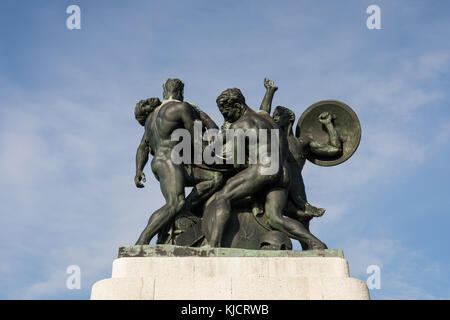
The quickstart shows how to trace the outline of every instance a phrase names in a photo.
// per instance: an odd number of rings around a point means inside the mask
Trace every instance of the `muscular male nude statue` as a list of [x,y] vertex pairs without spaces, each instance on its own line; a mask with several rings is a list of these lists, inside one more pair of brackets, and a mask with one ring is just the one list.
[[[282,136],[286,137],[289,147],[289,152],[288,159],[291,175],[295,178],[291,180],[291,184],[288,211],[300,217],[317,217],[323,215],[325,209],[315,207],[307,202],[306,197],[305,189],[301,173],[307,157],[310,153],[327,157],[334,157],[342,153],[342,144],[333,123],[335,116],[328,112],[324,112],[319,115],[318,121],[323,124],[330,138],[330,142],[326,144],[319,143],[313,139],[303,139],[295,137],[292,130],[295,119],[295,113],[288,108],[281,106],[277,106],[272,116],[275,122],[279,125]],[[271,80],[265,79],[264,84],[266,88],[266,94],[263,102],[260,108],[270,113],[272,100],[275,92],[278,89]]]
[[[137,187],[141,188],[145,179],[143,169],[148,160],[149,152],[153,155],[151,166],[153,172],[160,185],[166,204],[151,215],[147,225],[137,241],[136,245],[148,244],[153,237],[185,206],[189,207],[206,199],[222,184],[222,173],[192,167],[188,164],[175,164],[171,157],[172,149],[180,142],[172,139],[172,133],[177,129],[185,129],[189,131],[190,135],[194,140],[194,121],[201,121],[203,117],[199,110],[183,100],[184,84],[178,79],[168,79],[164,85],[163,100],[161,104],[157,98],[145,100],[137,104],[135,112],[136,118],[146,129],[137,151],[136,158],[136,170],[135,183]],[[185,186],[195,186],[189,196],[185,199]],[[210,123],[206,126],[216,126]]]
[[[309,232],[309,223],[312,218],[321,216],[325,211],[325,209],[315,207],[308,203],[306,197],[305,188],[302,176],[302,172],[306,159],[309,153],[314,153],[321,156],[334,157],[342,153],[342,143],[333,124],[333,120],[334,116],[327,112],[320,113],[318,121],[323,124],[330,138],[329,144],[321,144],[315,141],[311,138],[307,140],[300,139],[294,136],[292,128],[295,120],[295,115],[293,111],[283,106],[277,106],[272,116],[274,120],[278,125],[280,129],[280,136],[288,141],[288,154],[286,158],[288,164],[290,181],[288,201],[285,213],[288,217],[298,220]],[[261,108],[270,114],[272,98],[277,88],[272,81],[265,79],[264,84],[266,88],[266,94],[262,104]],[[304,250],[309,248],[308,242],[300,241]]]
[[342,153],[342,144],[337,134],[337,132],[333,124],[333,116],[328,112],[324,112],[319,115],[318,121],[323,124],[330,137],[330,144],[321,144],[311,139],[304,139],[298,138],[293,135],[292,127],[295,119],[295,114],[289,109],[285,107],[277,106],[273,114],[274,120],[280,125],[281,134],[286,136],[288,140],[290,153],[289,162],[291,163],[290,168],[292,175],[296,179],[291,179],[290,198],[292,200],[289,205],[287,211],[291,214],[300,218],[310,218],[320,216],[324,213],[325,209],[317,208],[311,205],[307,202],[304,184],[302,176],[302,172],[307,156],[311,153],[318,155],[330,157],[334,157]]
[[[258,134],[257,145],[258,159],[260,159],[262,149],[272,158],[274,152],[278,152],[278,161],[269,163],[271,166],[276,165],[276,170],[268,174],[267,168],[268,164],[260,161],[256,163],[250,163],[240,167],[240,171],[235,175],[227,180],[223,188],[215,193],[211,202],[207,203],[202,223],[203,231],[210,246],[215,247],[220,247],[225,227],[231,213],[231,202],[265,191],[265,204],[264,208],[267,215],[269,224],[275,229],[281,231],[298,240],[305,241],[310,249],[322,249],[327,247],[321,241],[313,236],[299,221],[283,216],[283,212],[286,206],[289,187],[289,171],[286,159],[288,144],[286,139],[272,133],[279,128],[268,112],[261,107],[261,111],[255,111],[246,105],[244,97],[239,89],[234,88],[223,91],[217,99],[217,104],[227,124],[227,128],[236,130],[241,129],[245,131],[251,129],[259,133],[261,129],[270,134],[266,141],[261,140]],[[276,150],[272,150],[272,139],[279,139]],[[265,100],[270,97],[266,95],[261,106],[265,105]]]

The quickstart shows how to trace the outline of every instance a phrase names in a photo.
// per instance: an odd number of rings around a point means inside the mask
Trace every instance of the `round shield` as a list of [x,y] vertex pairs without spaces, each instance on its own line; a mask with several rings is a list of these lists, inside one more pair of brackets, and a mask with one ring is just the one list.
[[358,147],[361,139],[361,128],[359,120],[355,112],[347,105],[339,101],[333,100],[324,100],[313,104],[303,112],[297,124],[296,132],[296,136],[305,140],[315,141],[320,144],[325,145],[330,144],[330,137],[324,124],[319,121],[319,117],[322,113],[327,112],[333,116],[332,122],[342,143],[342,153],[338,156],[332,157],[322,156],[309,152],[307,159],[313,163],[322,166],[333,166],[342,163],[351,157]]

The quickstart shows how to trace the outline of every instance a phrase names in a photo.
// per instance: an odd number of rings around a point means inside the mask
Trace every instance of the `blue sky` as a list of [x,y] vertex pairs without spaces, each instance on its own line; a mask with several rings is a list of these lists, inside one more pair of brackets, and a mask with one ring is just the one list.
[[[119,244],[134,244],[152,211],[164,204],[158,183],[147,168],[147,187],[139,190],[133,185],[135,152],[143,130],[133,118],[134,103],[143,98],[162,95],[162,84],[168,77],[178,77],[185,82],[185,99],[201,106],[218,124],[223,122],[214,101],[221,91],[230,87],[241,88],[250,106],[258,106],[264,93],[263,78],[270,77],[280,86],[273,104],[290,106],[298,116],[312,103],[326,99],[338,99],[350,105],[359,116],[362,128],[362,142],[354,156],[342,165],[325,169],[308,163],[303,170],[309,201],[328,210],[323,217],[312,222],[311,230],[331,248],[342,248],[349,262],[351,275],[365,281],[367,266],[376,264],[381,267],[381,290],[370,290],[373,299],[450,299],[449,269],[450,175],[448,161],[450,154],[449,68],[450,64],[450,4],[445,1],[162,1],[33,1],[16,0],[0,2],[0,251],[0,299],[88,299],[93,282],[109,277]],[[81,30],[67,30],[66,7],[75,3],[81,7]],[[71,264],[80,265],[82,276],[81,290],[68,290],[66,268]],[[368,30],[366,8],[373,3],[381,7],[381,30]]]

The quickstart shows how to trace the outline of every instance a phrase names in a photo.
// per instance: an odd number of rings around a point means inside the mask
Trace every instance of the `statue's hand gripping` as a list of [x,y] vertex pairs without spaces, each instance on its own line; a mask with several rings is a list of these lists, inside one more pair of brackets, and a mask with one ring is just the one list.
[[333,124],[333,120],[337,119],[336,118],[336,115],[330,113],[326,111],[324,112],[322,112],[319,116],[319,122],[320,122],[325,125],[328,125]]
[[135,184],[137,188],[144,188],[144,183],[146,182],[146,178],[144,173],[142,171],[138,171],[140,172],[137,172],[135,177],[134,180]]
[[273,90],[274,92],[278,90],[278,88],[279,87],[275,86],[274,81],[267,78],[265,78],[264,81],[264,87],[268,90]]

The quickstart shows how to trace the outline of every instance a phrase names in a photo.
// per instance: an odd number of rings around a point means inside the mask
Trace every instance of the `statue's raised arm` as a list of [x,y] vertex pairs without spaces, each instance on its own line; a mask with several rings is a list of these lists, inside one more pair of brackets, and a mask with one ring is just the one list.
[[271,111],[271,107],[274,94],[278,89],[277,85],[276,87],[273,81],[265,77],[264,81],[264,85],[266,89],[266,92],[262,101],[260,108],[261,111],[266,111],[270,116]]
[[361,127],[357,116],[353,109],[344,103],[336,100],[324,100],[315,103],[305,110],[298,121],[295,136],[308,145],[306,158],[311,162],[320,166],[335,166],[345,161],[351,157],[358,147],[361,137]]
[[339,137],[333,122],[336,117],[337,116],[326,111],[319,114],[318,121],[323,124],[324,127],[329,136],[329,142],[325,144],[320,143],[316,141],[312,141],[309,143],[310,151],[320,156],[331,157],[336,157],[342,155],[342,142]]

